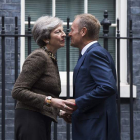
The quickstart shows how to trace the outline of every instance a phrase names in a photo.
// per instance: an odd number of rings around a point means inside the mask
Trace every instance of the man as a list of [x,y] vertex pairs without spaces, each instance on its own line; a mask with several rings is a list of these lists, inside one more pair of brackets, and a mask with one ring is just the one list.
[[100,24],[96,18],[90,14],[80,14],[82,15],[77,15],[71,27],[71,32],[68,34],[71,38],[71,46],[79,48],[82,56],[79,59],[76,66],[74,70],[73,83],[73,89],[74,98],[73,102],[76,104],[77,110],[73,113],[72,118],[72,134],[73,140],[120,140],[119,131],[116,112],[116,96],[117,92],[116,83],[116,73],[114,63],[112,58],[108,51],[101,47],[97,41],[99,36]]

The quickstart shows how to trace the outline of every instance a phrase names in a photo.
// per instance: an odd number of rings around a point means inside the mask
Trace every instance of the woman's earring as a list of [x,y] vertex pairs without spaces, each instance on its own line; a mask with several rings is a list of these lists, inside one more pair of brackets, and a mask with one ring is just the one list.
[[49,41],[46,41],[46,44],[49,44]]

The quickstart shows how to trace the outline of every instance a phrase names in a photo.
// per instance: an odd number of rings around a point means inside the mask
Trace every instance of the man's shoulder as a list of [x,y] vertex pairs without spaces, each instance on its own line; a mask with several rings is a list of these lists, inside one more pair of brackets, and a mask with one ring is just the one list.
[[97,44],[91,48],[88,52],[87,56],[90,58],[97,58],[97,57],[101,58],[101,57],[109,60],[110,58],[110,60],[113,59],[110,53],[98,43],[99,44]]
[[91,45],[91,48],[88,53],[90,54],[93,53],[106,53],[106,50],[98,43]]
[[99,53],[106,55],[110,55],[110,53],[103,47],[98,43],[92,45],[90,51],[89,49],[89,53],[98,53],[101,54]]

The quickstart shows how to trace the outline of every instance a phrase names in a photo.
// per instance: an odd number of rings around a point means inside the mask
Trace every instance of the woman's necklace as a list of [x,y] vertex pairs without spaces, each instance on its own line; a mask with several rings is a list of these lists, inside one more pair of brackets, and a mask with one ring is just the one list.
[[55,56],[52,52],[48,50],[46,46],[42,47],[44,50],[55,63],[57,63],[57,60]]

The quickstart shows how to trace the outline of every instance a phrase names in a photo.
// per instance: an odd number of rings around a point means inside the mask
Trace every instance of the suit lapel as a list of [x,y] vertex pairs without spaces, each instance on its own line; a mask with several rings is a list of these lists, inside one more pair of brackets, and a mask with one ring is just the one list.
[[77,63],[77,64],[74,69],[74,75],[73,80],[74,78],[74,82],[75,84],[75,80],[79,71],[80,67],[81,66],[83,61],[84,61],[86,54],[85,52],[84,54],[79,60]]
[[98,42],[90,46],[81,58],[80,60],[79,58],[79,62],[78,60],[77,64],[74,69],[73,82],[74,85],[75,83],[75,81],[81,66],[88,52],[94,47],[98,45],[99,47],[100,45]]

